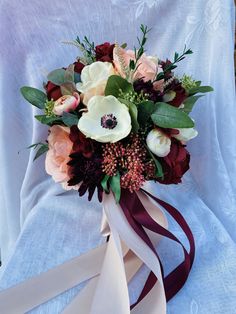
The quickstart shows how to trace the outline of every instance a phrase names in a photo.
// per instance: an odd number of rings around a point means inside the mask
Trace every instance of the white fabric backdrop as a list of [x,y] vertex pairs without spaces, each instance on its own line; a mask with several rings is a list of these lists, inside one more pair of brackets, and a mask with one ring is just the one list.
[[[176,0],[101,0],[96,2],[91,0],[40,1],[2,0],[0,4],[1,47],[0,116],[1,137],[0,142],[0,162],[1,168],[0,191],[0,245],[3,264],[0,288],[5,288],[48,269],[88,250],[104,240],[99,233],[101,208],[95,199],[89,204],[85,198],[79,198],[76,192],[66,193],[44,173],[44,157],[32,163],[34,152],[25,149],[29,144],[37,142],[47,137],[47,129],[32,118],[37,113],[20,97],[19,88],[23,85],[30,85],[40,88],[47,71],[70,64],[77,55],[77,49],[60,44],[61,40],[87,35],[98,44],[107,41],[127,42],[130,47],[134,45],[139,26],[142,22],[152,28],[147,47],[150,54],[157,54],[159,58],[172,57],[175,51],[182,51],[185,42],[195,53],[179,66],[178,73],[187,73],[215,88],[215,92],[201,100],[192,113],[200,135],[187,147],[191,153],[191,171],[185,176],[183,185],[169,187],[157,185],[150,188],[155,194],[179,208],[189,223],[195,235],[197,255],[193,270],[185,287],[168,305],[168,313],[195,314],[222,313],[231,314],[235,311],[236,299],[236,163],[235,121],[236,117],[233,59],[234,13],[233,0]],[[36,309],[33,313],[59,313],[81,287],[77,287]],[[171,267],[170,260],[179,260],[178,254],[170,243],[162,243],[160,249],[162,255],[165,259],[167,270]],[[145,274],[145,269],[131,285],[130,289],[131,299],[134,300]],[[180,236],[176,226],[171,223],[169,228]]]

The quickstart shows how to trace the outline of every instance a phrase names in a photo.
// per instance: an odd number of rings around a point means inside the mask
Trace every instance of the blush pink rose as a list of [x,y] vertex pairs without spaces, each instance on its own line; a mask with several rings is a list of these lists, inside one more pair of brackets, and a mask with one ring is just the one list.
[[[157,59],[154,57],[143,54],[139,60],[137,64],[137,69],[133,77],[134,80],[140,79],[142,78],[145,82],[151,80],[152,82],[155,78],[159,70],[158,63]],[[131,60],[135,60],[135,55],[134,51],[130,50],[126,50],[119,47],[113,50],[113,56],[115,68],[122,77],[125,77],[126,75],[121,65],[121,60],[128,69],[130,61]]]
[[46,172],[51,175],[54,181],[61,183],[64,189],[68,189],[75,188],[68,186],[67,181],[70,179],[68,173],[68,167],[67,163],[71,160],[69,156],[72,150],[73,144],[69,137],[70,132],[70,128],[57,125],[55,125],[50,128],[50,133],[48,137],[48,141],[49,149],[46,155],[45,166]]
[[72,95],[66,95],[62,96],[57,100],[55,101],[53,110],[54,114],[59,115],[59,116],[63,114],[63,112],[68,112],[76,109],[80,101],[80,97],[78,93],[74,93],[72,97]]

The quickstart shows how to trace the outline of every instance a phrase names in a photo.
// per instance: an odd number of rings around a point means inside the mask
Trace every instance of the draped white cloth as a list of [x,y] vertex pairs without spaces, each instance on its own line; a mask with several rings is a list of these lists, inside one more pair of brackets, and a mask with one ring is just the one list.
[[[185,43],[195,53],[179,65],[177,74],[188,73],[205,84],[213,86],[215,91],[200,100],[192,114],[200,135],[188,145],[191,156],[191,169],[184,179],[182,185],[172,186],[151,185],[149,188],[159,197],[180,209],[192,228],[196,241],[196,258],[190,278],[180,293],[168,303],[168,313],[198,314],[219,313],[233,314],[236,304],[236,178],[236,143],[235,139],[236,125],[235,87],[233,66],[234,10],[233,0],[198,0],[194,1],[182,0],[102,0],[98,1],[86,0],[44,1],[2,0],[0,4],[1,47],[0,74],[0,125],[1,129],[0,146],[1,177],[0,182],[0,245],[2,262],[0,288],[5,288],[59,264],[92,248],[104,241],[99,232],[102,212],[100,204],[94,198],[90,204],[86,198],[79,198],[76,192],[65,192],[48,177],[44,170],[44,156],[33,163],[34,152],[26,149],[28,145],[44,140],[47,136],[47,128],[39,124],[33,117],[38,112],[23,100],[18,90],[23,84],[40,88],[49,71],[72,63],[79,52],[75,48],[62,45],[59,41],[87,35],[97,44],[107,41],[127,42],[131,49],[136,42],[136,37],[140,23],[145,24],[152,28],[147,46],[148,53],[155,54],[160,58],[173,57],[175,51],[182,51]],[[60,313],[82,287],[78,286],[37,308],[31,313]],[[160,253],[167,271],[180,259],[174,246],[167,241],[160,244]],[[130,297],[133,302],[141,289],[147,270],[143,269],[130,285]],[[170,229],[181,238],[181,233],[174,223],[170,222]]]

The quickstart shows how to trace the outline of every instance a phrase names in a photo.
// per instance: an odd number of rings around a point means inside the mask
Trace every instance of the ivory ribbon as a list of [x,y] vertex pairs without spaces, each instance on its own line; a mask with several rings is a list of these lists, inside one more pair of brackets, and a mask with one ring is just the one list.
[[[161,267],[157,255],[134,230],[130,225],[120,205],[116,203],[113,194],[104,194],[103,207],[105,215],[103,221],[102,228],[104,236],[110,234],[109,241],[105,244],[48,271],[25,281],[15,286],[0,292],[0,314],[22,314],[49,300],[61,293],[89,279],[87,284],[67,307],[64,309],[63,314],[100,314],[108,313],[117,314],[157,314],[166,314],[166,300]],[[135,307],[130,310],[130,305],[128,291],[128,283],[133,276],[137,273],[143,263],[147,265],[158,280],[148,294],[145,295]],[[138,196],[143,205],[154,221],[164,228],[167,229],[167,221],[162,211],[142,192],[138,192]],[[152,238],[154,247],[160,239],[160,236]]]

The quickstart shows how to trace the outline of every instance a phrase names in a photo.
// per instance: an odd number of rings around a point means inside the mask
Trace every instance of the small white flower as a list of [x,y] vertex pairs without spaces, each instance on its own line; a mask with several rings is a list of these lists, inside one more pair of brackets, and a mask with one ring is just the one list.
[[148,134],[146,140],[147,145],[151,152],[157,156],[162,157],[164,157],[168,155],[170,151],[171,143],[171,139],[159,130],[157,129],[152,129]]
[[88,137],[100,142],[104,143],[109,142],[113,143],[118,141],[126,137],[130,133],[131,129],[131,120],[129,112],[127,106],[120,102],[113,96],[93,96],[89,101],[87,105],[88,112],[84,112],[78,123],[78,127],[83,134]]
[[81,82],[77,83],[76,86],[77,90],[80,91],[83,95],[83,103],[87,105],[90,98],[96,95],[104,95],[104,93],[106,85],[108,79],[111,75],[115,74],[115,71],[112,64],[109,62],[104,62],[98,61],[84,67],[81,73]]
[[194,138],[198,135],[198,131],[193,128],[180,128],[176,130],[180,131],[179,132],[179,134],[173,135],[171,135],[177,139],[177,140],[186,142],[186,141],[190,140]]

